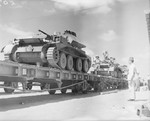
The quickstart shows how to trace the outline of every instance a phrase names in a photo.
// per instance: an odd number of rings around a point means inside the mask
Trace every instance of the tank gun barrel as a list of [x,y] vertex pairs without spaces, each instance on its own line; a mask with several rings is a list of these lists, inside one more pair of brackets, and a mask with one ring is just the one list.
[[53,39],[52,35],[50,35],[41,30],[37,30],[40,32],[46,35],[47,36],[46,39],[51,40]]

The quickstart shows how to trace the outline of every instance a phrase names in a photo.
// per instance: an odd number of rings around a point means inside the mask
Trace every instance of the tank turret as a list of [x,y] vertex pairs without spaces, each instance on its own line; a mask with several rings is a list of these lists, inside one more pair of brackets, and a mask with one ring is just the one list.
[[86,55],[85,51],[84,51],[81,49],[86,47],[86,46],[76,41],[76,33],[68,30],[66,30],[63,34],[59,33],[55,33],[54,35],[50,35],[45,32],[41,30],[38,31],[46,35],[46,37],[40,38],[28,38],[14,39],[13,43],[4,47],[3,49],[5,60],[13,61],[15,62],[29,64],[36,65],[37,63],[41,65],[41,66],[48,67],[57,68],[65,70],[75,70],[79,72],[88,72],[89,69],[91,65],[91,58],[87,55]]

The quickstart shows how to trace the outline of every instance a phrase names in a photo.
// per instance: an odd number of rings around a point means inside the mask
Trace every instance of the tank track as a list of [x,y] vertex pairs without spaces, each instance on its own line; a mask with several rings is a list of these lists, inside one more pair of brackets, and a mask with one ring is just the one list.
[[60,69],[61,69],[57,64],[59,60],[59,53],[57,49],[55,48],[57,47],[51,47],[49,48],[48,48],[46,56],[47,56],[47,60],[49,65],[51,66],[49,67],[54,67]]

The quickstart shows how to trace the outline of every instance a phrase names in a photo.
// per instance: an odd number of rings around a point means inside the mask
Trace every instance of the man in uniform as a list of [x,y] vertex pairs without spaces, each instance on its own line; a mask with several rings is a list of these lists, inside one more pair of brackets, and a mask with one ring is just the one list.
[[96,67],[97,71],[98,70],[100,69],[100,65],[101,61],[98,55],[96,55],[95,58],[94,63]]
[[129,97],[130,97],[129,101],[134,101],[136,98],[136,92],[135,94],[136,88],[136,82],[138,79],[139,78],[138,75],[136,67],[134,64],[134,59],[135,58],[131,57],[130,56],[129,61],[128,76],[128,81],[129,93]]
[[103,54],[104,58],[104,62],[109,63],[110,63],[110,60],[109,55],[107,51],[106,50]]

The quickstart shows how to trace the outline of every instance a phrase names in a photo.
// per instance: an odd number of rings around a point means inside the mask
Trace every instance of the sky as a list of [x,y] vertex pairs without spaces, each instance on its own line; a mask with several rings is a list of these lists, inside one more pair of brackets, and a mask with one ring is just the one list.
[[[57,31],[62,33],[66,30],[70,30],[75,31],[77,35],[78,41],[86,45],[85,51],[92,57],[99,55],[102,59],[102,53],[107,50],[110,56],[116,58],[116,61],[122,65],[128,65],[128,58],[132,56],[135,58],[135,62],[136,66],[142,77],[146,77],[150,72],[150,47],[148,35],[147,25],[144,11],[149,9],[149,0],[0,0],[0,48],[10,43],[14,38],[33,37],[37,36],[39,34],[38,30],[40,29],[50,34],[52,34]],[[2,54],[0,54],[1,61],[3,58]]]

